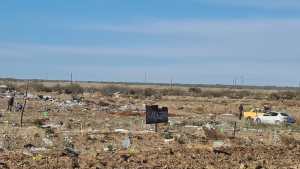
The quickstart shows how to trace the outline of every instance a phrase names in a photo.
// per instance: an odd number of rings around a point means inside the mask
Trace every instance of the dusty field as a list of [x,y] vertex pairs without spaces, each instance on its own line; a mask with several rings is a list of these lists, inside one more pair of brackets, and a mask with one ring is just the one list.
[[[23,169],[39,168],[43,169],[92,168],[96,169],[105,168],[168,168],[172,169],[176,168],[239,169],[247,168],[254,169],[264,168],[293,169],[300,168],[300,131],[298,125],[288,126],[252,126],[243,121],[237,119],[238,105],[243,102],[248,110],[251,107],[260,107],[268,102],[276,110],[287,110],[294,116],[299,117],[300,109],[300,101],[292,100],[275,101],[248,99],[209,98],[186,96],[165,96],[161,98],[134,98],[122,95],[111,96],[104,96],[100,93],[84,94],[84,100],[78,103],[71,101],[71,96],[63,94],[29,92],[34,96],[39,94],[50,95],[55,99],[50,102],[33,97],[29,99],[24,115],[24,123],[21,129],[20,124],[20,112],[6,112],[7,99],[4,95],[0,97],[0,110],[1,114],[0,123],[0,168]],[[157,134],[153,125],[146,125],[144,112],[145,104],[156,104],[169,107],[170,116],[168,124],[159,124]],[[238,122],[234,138],[234,122]],[[23,103],[22,95],[15,101]],[[129,144],[123,140],[129,140]]]

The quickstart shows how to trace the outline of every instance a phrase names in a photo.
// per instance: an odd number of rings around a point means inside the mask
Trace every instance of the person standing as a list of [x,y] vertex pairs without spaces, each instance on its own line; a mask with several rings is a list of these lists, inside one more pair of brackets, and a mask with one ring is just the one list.
[[11,96],[8,101],[8,104],[7,111],[13,112],[12,111],[14,104],[14,100],[15,100],[14,96]]
[[243,115],[244,109],[243,104],[240,104],[239,109],[239,114],[240,112],[239,116],[239,120],[241,120]]

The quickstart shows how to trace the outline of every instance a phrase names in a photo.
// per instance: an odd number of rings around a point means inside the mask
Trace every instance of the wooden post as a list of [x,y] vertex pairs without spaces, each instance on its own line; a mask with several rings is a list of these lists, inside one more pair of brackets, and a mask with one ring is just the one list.
[[81,123],[80,126],[81,135],[83,136],[84,134],[83,127],[83,123]]
[[24,103],[21,114],[21,118],[20,122],[21,128],[23,125],[23,117],[25,109],[27,102],[28,90],[29,86],[29,82],[28,80],[26,87],[26,92],[24,100]]
[[236,132],[237,122],[234,122],[234,129],[233,134],[233,138],[235,138]]
[[155,132],[158,132],[158,124],[156,122],[155,127]]

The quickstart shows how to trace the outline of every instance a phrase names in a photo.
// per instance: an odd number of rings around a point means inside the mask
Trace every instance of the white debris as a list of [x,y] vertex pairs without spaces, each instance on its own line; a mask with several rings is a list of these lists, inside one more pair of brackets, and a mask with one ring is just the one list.
[[219,148],[224,146],[225,145],[224,141],[218,140],[214,141],[213,142],[213,148]]
[[122,142],[122,146],[124,149],[128,149],[130,147],[131,143],[130,139],[128,138],[130,137],[126,137]]
[[126,134],[130,132],[129,131],[124,129],[115,129],[115,132],[122,133]]
[[173,139],[165,139],[164,141],[165,143],[169,143],[175,141],[174,137]]
[[51,147],[53,146],[53,142],[49,139],[48,138],[44,138],[42,139],[46,146]]
[[186,128],[199,128],[199,126],[185,125],[187,126],[183,126]]

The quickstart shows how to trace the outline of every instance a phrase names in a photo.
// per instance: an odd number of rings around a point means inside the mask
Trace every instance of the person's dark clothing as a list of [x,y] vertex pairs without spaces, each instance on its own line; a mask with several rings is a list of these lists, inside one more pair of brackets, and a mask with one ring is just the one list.
[[239,116],[239,120],[241,120],[243,115],[244,110],[243,105],[240,105],[239,108],[239,112],[240,112]]
[[262,106],[264,107],[264,112],[270,112],[271,111],[271,107],[267,105]]
[[10,97],[12,98],[9,98],[8,102],[8,106],[7,111],[12,111],[12,109],[14,105],[14,97]]
[[22,111],[23,107],[23,105],[19,103],[17,103],[16,110],[16,112],[18,112]]

